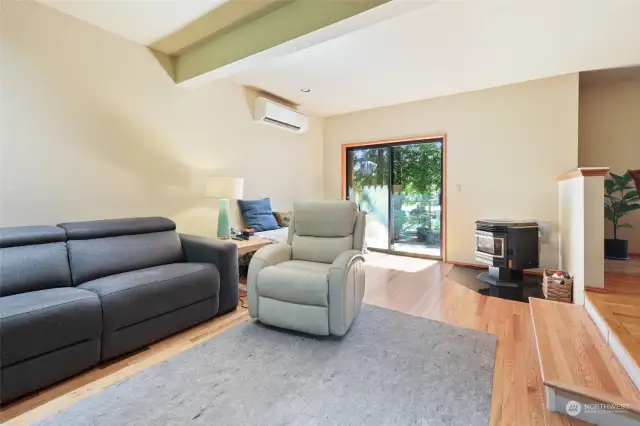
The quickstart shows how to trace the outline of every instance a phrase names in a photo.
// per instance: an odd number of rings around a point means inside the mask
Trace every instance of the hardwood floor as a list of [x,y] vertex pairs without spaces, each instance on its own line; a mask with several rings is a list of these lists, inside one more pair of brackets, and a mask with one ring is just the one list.
[[[498,338],[493,384],[490,425],[583,425],[580,421],[549,412],[545,408],[544,394],[532,330],[528,304],[483,296],[446,278],[446,274],[452,266],[436,261],[379,254],[367,254],[367,284],[365,302],[414,315],[437,320],[464,327],[496,334]],[[239,307],[236,312],[215,319],[157,343],[148,348],[115,362],[97,367],[60,384],[23,399],[0,410],[0,420],[10,425],[34,422],[120,381],[133,374],[189,348],[235,325],[249,320],[246,309]]]
[[640,294],[610,293],[594,293],[588,292],[587,296],[594,307],[615,335],[619,342],[624,346],[630,357],[634,360],[636,365],[640,366]]
[[618,273],[630,275],[640,275],[640,257],[633,257],[627,260],[623,260],[605,259],[605,274],[613,274]]
[[613,333],[625,352],[624,358],[635,364],[636,372],[640,367],[640,259],[633,258],[625,261],[611,260],[605,260],[605,278],[604,293],[587,292],[586,296],[601,319],[605,322],[609,331]]
[[640,296],[640,258],[630,258],[632,259],[622,261],[618,260],[605,259],[605,282],[604,287],[607,293],[625,295]]
[[607,322],[611,321],[610,326],[636,363],[640,366],[640,258],[633,258],[627,261],[605,260],[605,294],[588,294]]

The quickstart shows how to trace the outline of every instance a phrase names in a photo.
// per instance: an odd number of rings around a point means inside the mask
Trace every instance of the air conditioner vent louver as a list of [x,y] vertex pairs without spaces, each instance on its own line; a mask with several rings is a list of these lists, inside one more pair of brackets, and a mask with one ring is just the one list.
[[255,100],[254,120],[266,124],[299,133],[305,132],[308,127],[308,117],[295,110],[262,97],[260,97]]
[[300,131],[300,127],[298,126],[283,122],[269,117],[265,117],[264,120],[265,122],[278,125],[278,126],[282,126],[286,127],[295,131]]

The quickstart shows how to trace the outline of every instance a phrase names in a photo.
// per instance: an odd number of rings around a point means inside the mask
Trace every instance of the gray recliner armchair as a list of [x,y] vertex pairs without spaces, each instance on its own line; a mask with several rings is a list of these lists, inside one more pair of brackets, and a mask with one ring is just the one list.
[[257,251],[250,263],[247,284],[249,312],[251,316],[266,324],[318,335],[344,336],[360,309],[365,289],[365,274],[362,254],[366,223],[366,212],[357,212],[357,205],[349,201],[321,201],[317,202],[299,202],[295,204],[287,242],[268,245]]

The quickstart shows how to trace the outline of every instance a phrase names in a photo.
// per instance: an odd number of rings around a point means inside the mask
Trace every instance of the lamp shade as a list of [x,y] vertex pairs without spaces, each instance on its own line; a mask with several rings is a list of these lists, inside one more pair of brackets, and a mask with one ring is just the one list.
[[225,177],[208,177],[205,186],[205,196],[207,197],[223,199],[242,199],[243,195],[243,178]]

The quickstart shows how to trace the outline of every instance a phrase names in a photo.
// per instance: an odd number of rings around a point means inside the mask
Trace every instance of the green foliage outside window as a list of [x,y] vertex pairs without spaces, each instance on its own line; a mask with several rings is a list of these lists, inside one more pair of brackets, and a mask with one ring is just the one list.
[[381,217],[386,217],[388,213],[376,210],[368,192],[372,188],[389,187],[389,168],[392,161],[392,183],[389,189],[393,191],[392,201],[394,238],[398,239],[407,232],[416,233],[419,240],[436,243],[439,239],[440,225],[438,220],[439,210],[433,208],[440,205],[440,200],[442,160],[441,143],[417,143],[395,146],[390,149],[384,148],[359,149],[350,153],[351,175],[350,185],[353,194],[361,194],[363,201],[370,212]]
[[[438,193],[441,185],[441,143],[418,143],[417,144],[397,146],[392,149],[393,155],[393,183],[394,187],[401,185],[403,194],[410,199],[425,195]],[[368,186],[379,186],[388,185],[389,162],[389,153],[387,149],[372,148],[353,151],[353,168],[351,184],[354,192],[359,192]]]

